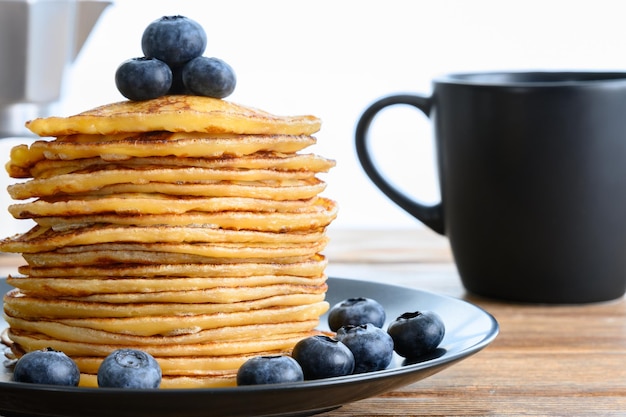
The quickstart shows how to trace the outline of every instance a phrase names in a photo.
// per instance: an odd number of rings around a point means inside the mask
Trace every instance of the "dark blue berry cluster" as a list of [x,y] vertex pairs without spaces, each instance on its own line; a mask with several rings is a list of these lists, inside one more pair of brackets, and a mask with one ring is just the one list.
[[117,68],[115,75],[116,86],[122,95],[131,100],[147,100],[170,94],[187,94],[221,98],[229,96],[235,90],[236,78],[233,68],[221,59],[203,56],[207,45],[207,36],[202,26],[193,20],[183,16],[165,16],[150,23],[142,35],[141,44],[144,56],[128,59]]
[[386,331],[382,329],[386,318],[385,310],[376,300],[361,297],[346,299],[333,306],[329,312],[328,319],[330,329],[336,332],[335,336],[319,335],[306,338],[296,344],[290,356],[269,356],[250,359],[240,367],[237,377],[237,385],[249,385],[312,380],[382,370],[390,365],[394,352],[410,361],[415,361],[437,349],[444,337],[445,329],[443,321],[436,313],[429,311],[404,313],[389,324]]

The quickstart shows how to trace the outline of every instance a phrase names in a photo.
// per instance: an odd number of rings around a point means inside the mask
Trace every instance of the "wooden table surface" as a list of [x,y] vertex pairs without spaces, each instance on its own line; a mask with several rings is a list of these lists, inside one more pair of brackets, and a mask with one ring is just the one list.
[[490,346],[473,356],[433,376],[401,389],[376,397],[349,404],[322,416],[326,417],[357,416],[626,416],[626,299],[594,304],[559,306],[513,304],[475,298],[465,293],[451,258],[447,239],[427,230],[405,231],[329,231],[331,243],[326,252],[330,262],[328,272],[330,276],[380,281],[441,293],[468,300],[490,312],[499,322],[500,334]]
[[[331,242],[325,253],[329,259],[328,275],[336,277],[372,280],[436,292],[468,300],[493,314],[500,324],[500,334],[490,346],[473,356],[431,377],[395,391],[346,405],[334,411],[321,415],[325,417],[362,416],[626,416],[626,302],[625,298],[605,303],[571,306],[520,305],[481,299],[469,296],[464,291],[451,258],[447,239],[427,230],[367,231],[331,230]],[[0,258],[0,272],[3,276],[14,271],[15,258],[3,254]]]

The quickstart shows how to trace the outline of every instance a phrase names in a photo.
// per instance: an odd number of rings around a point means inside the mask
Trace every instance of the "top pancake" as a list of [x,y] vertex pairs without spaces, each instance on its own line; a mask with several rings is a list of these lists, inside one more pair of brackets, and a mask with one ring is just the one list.
[[109,104],[69,117],[53,117],[36,119],[26,123],[26,127],[39,136],[58,136],[74,134],[110,134],[157,131],[252,134],[270,134],[309,135],[318,131],[321,125],[320,120],[313,116],[278,116],[256,109],[239,105],[228,101],[206,97],[182,95],[167,95],[155,99],[143,101],[125,101]]

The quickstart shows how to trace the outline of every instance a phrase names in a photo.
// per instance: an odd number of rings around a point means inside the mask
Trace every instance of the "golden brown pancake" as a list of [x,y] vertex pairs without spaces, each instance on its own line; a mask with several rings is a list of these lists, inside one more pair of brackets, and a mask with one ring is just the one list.
[[[273,350],[284,350],[291,349],[301,338],[320,333],[311,329],[311,331],[291,333],[279,333],[265,337],[260,334],[253,338],[247,338],[239,340],[218,340],[204,343],[174,344],[167,343],[167,337],[173,336],[159,336],[154,338],[152,344],[141,345],[141,349],[157,357],[182,357],[205,356],[210,357],[243,354]],[[28,351],[43,349],[49,347],[65,352],[68,356],[99,356],[103,358],[116,349],[123,348],[137,349],[139,346],[135,344],[118,344],[90,343],[77,340],[70,341],[60,340],[40,333],[36,333],[11,327],[9,331],[9,336],[12,341],[19,345],[15,350],[22,349]],[[76,335],[78,340],[81,332],[90,332],[89,329],[70,329],[67,330]]]
[[25,182],[13,184],[6,188],[13,199],[23,199],[89,192],[98,192],[103,194],[140,192],[211,197],[223,196],[261,198],[265,196],[279,200],[313,198],[323,189],[323,182],[317,178],[308,174],[292,176],[276,174],[263,178],[261,174],[255,179],[256,173],[252,173],[251,178],[246,178],[247,173],[221,173],[214,175],[197,172],[181,172],[178,180],[175,172],[164,173],[148,172],[130,176],[126,171],[105,173],[69,174],[52,179],[35,179]]
[[249,275],[251,276],[229,277],[212,276],[206,277],[167,277],[163,276],[147,277],[101,277],[84,276],[62,277],[39,277],[27,276],[17,277],[9,276],[6,282],[31,296],[48,298],[57,297],[83,297],[96,294],[153,293],[194,291],[217,288],[226,289],[236,289],[240,287],[261,287],[270,285],[319,286],[325,283],[326,275],[310,276],[284,275]]
[[[248,354],[243,354],[223,356],[187,357],[159,357],[159,363],[163,371],[166,375],[191,376],[199,376],[226,371],[235,371],[244,361],[258,355],[256,353],[252,355]],[[96,374],[102,358],[94,357],[74,357],[77,363],[81,372],[87,373]],[[287,354],[290,352],[284,351],[276,350],[272,351],[260,352],[260,354],[266,355]]]
[[[319,230],[328,226],[337,216],[337,206],[333,201],[320,199],[317,204],[303,206],[300,210],[293,212],[267,212],[237,211],[199,212],[194,211],[172,214],[154,214],[139,211],[159,210],[164,204],[159,205],[154,201],[145,202],[141,199],[133,199],[136,203],[134,212],[91,214],[92,212],[107,206],[113,202],[102,205],[93,200],[88,204],[74,204],[63,202],[49,204],[44,202],[26,203],[18,212],[25,218],[33,218],[38,225],[44,228],[53,228],[61,233],[67,229],[85,228],[95,225],[151,226],[168,225],[172,227],[199,227],[216,229],[283,233]],[[80,209],[90,213],[83,215],[77,213]],[[177,209],[184,210],[185,204],[180,204]],[[123,204],[119,210],[125,210]],[[176,200],[171,204],[176,207]],[[36,211],[37,215],[33,215],[32,211]],[[121,198],[116,201],[126,201]]]
[[237,157],[254,154],[258,152],[294,153],[315,143],[315,138],[310,136],[264,135],[237,136],[233,135],[212,135],[192,133],[177,133],[156,132],[147,134],[123,134],[119,138],[97,135],[78,135],[63,137],[53,141],[35,141],[30,147],[26,145],[18,145],[11,150],[11,158],[6,167],[11,176],[17,178],[28,178],[32,167],[43,160],[71,160],[96,157],[112,162],[126,160],[137,157],[166,157],[171,156],[184,158],[193,157],[198,158]]
[[[242,250],[242,243],[246,248],[256,246],[262,248],[270,248],[275,245],[290,246],[294,247],[302,244],[319,243],[324,240],[324,229],[316,229],[287,233],[283,233],[243,230],[230,230],[199,225],[177,226],[152,225],[146,226],[112,225],[98,223],[84,227],[56,230],[52,227],[35,226],[28,232],[0,241],[0,249],[6,252],[31,253],[52,251],[69,246],[80,246],[109,244],[113,242],[122,243],[159,244],[156,250],[163,251],[162,244],[177,244],[181,248],[186,244],[191,244],[193,248],[187,253],[198,253],[198,243],[205,243],[208,250],[208,245],[221,245]],[[146,250],[147,246],[142,244],[140,250]],[[174,252],[179,252],[184,249],[170,249]],[[135,250],[135,246],[129,246],[128,250]],[[212,252],[205,256],[215,256]]]
[[279,306],[294,306],[314,303],[323,301],[326,290],[326,285],[311,286],[278,284],[273,284],[263,287],[214,288],[209,290],[185,290],[156,293],[119,293],[99,294],[91,296],[65,296],[54,299],[30,293],[26,294],[17,290],[10,291],[4,299],[4,308],[8,315],[28,319],[47,318],[115,317],[158,316],[166,312],[173,315],[209,314],[250,311]]
[[37,162],[23,178],[45,178],[79,171],[92,170],[100,166],[109,166],[121,168],[132,168],[149,166],[164,167],[193,167],[209,169],[271,169],[279,171],[290,171],[299,170],[318,173],[327,172],[335,165],[335,161],[324,158],[314,154],[289,154],[273,152],[257,152],[253,154],[237,157],[222,156],[213,158],[206,157],[182,157],[170,156],[137,158],[133,157],[117,161],[109,161],[100,157],[85,158],[70,160],[53,160],[47,159]]
[[[15,218],[62,217],[73,217],[97,214],[114,214],[116,219],[121,219],[133,215],[162,214],[180,214],[194,212],[212,213],[216,215],[235,215],[239,212],[255,213],[261,216],[273,213],[285,213],[314,215],[319,212],[336,211],[336,205],[333,201],[317,197],[300,200],[271,200],[260,198],[228,197],[176,196],[154,193],[122,193],[109,195],[87,194],[76,194],[69,196],[52,196],[45,200],[41,199],[25,203],[9,205],[9,211]],[[107,221],[107,223],[120,223],[117,221]]]
[[107,277],[123,278],[128,277],[136,278],[151,277],[176,277],[180,278],[193,277],[229,278],[246,277],[256,277],[253,279],[264,279],[257,277],[269,276],[290,276],[317,277],[322,274],[328,263],[327,259],[320,253],[314,256],[297,262],[239,262],[235,263],[223,262],[195,264],[191,263],[181,264],[167,264],[163,263],[143,264],[111,264],[100,266],[85,265],[87,266],[70,265],[63,267],[35,267],[31,265],[25,265],[18,268],[19,273],[32,277],[84,277],[88,278]]
[[[67,327],[77,329],[72,333],[59,331],[58,335],[66,340],[87,341],[87,333],[82,329],[90,329],[113,334],[139,336],[161,336],[165,337],[198,333],[205,330],[233,328],[234,332],[244,326],[308,321],[315,320],[328,309],[328,305],[325,301],[316,303],[292,306],[275,306],[268,308],[256,310],[206,314],[123,317],[49,318],[49,322],[40,320],[31,320],[32,329],[54,336],[53,323],[61,324]],[[13,320],[21,318],[9,314],[20,314],[20,311],[7,309],[7,321],[10,325]],[[236,340],[229,336],[228,340]],[[98,340],[103,340],[99,335]]]
[[307,255],[297,256],[286,256],[267,258],[248,257],[240,258],[209,257],[200,255],[136,250],[128,253],[123,252],[119,249],[84,251],[73,253],[65,253],[57,251],[22,255],[30,266],[47,268],[56,267],[88,266],[95,265],[107,266],[113,264],[142,264],[146,265],[159,263],[172,264],[206,264],[251,263],[256,264],[264,262],[271,264],[284,264],[305,262],[311,258]]
[[198,96],[171,95],[145,101],[124,101],[106,105],[66,118],[52,117],[30,121],[26,125],[32,132],[40,136],[58,136],[77,133],[96,134],[112,134],[143,131],[200,132],[216,133],[227,132],[242,134],[253,133],[268,133],[293,135],[314,133],[320,129],[320,120],[312,116],[277,116],[254,108],[246,107],[224,100]]
[[216,169],[192,168],[162,168],[145,166],[140,169],[112,169],[112,167],[105,167],[101,170],[66,174],[45,178],[36,179],[26,182],[10,186],[9,191],[12,195],[24,194],[28,191],[12,191],[19,189],[32,189],[32,196],[79,193],[99,189],[110,185],[131,183],[135,184],[156,183],[180,184],[178,183],[196,184],[222,182],[261,183],[266,182],[275,182],[279,183],[287,181],[307,180],[314,177],[314,173],[305,171],[279,171],[270,169],[264,170]]
[[282,201],[308,199],[315,197],[325,189],[325,183],[317,178],[312,178],[305,180],[263,181],[255,182],[244,182],[224,181],[212,183],[185,183],[181,184],[152,182],[145,184],[124,183],[99,187],[90,187],[89,183],[84,184],[82,188],[71,188],[71,185],[61,185],[57,188],[43,185],[28,183],[21,183],[10,185],[8,191],[12,198],[21,200],[38,197],[56,196],[60,193],[78,193],[92,191],[102,195],[106,195],[130,193],[159,193],[184,196],[219,197],[263,198]]

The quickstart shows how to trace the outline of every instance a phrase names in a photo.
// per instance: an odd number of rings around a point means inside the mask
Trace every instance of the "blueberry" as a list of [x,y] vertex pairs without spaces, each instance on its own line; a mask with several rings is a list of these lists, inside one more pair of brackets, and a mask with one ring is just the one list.
[[130,100],[146,100],[156,98],[165,95],[169,90],[172,84],[172,72],[168,65],[163,62],[154,58],[140,57],[138,58],[132,58],[123,62],[116,71],[115,76],[116,85],[120,93]]
[[184,84],[188,90],[194,94],[204,96],[216,98],[223,98],[228,96],[234,91],[236,84],[236,77],[232,67],[225,62],[217,58],[210,58],[202,56],[195,58],[183,66],[182,79]]
[[42,350],[32,351],[22,356],[18,361],[15,366],[13,374],[13,380],[17,382],[22,382],[70,386],[77,386],[80,378],[80,372],[75,362],[64,353],[51,348],[47,348]]
[[431,311],[420,311],[404,313],[400,316],[388,326],[387,330],[394,342],[394,349],[399,355],[408,359],[412,359],[433,352],[440,344],[445,334],[445,327],[442,319],[435,313]]
[[329,326],[332,331],[336,331],[340,328],[347,325],[359,326],[358,325],[370,323],[377,327],[382,328],[386,318],[385,312],[381,304],[371,298],[358,297],[360,298],[349,298],[334,305],[329,312],[328,319]]
[[176,16],[164,16],[154,21],[147,26],[142,36],[141,43],[143,52],[146,57],[153,57],[165,62],[172,67],[179,66],[204,53],[207,43],[207,37],[205,32],[201,25],[195,21],[183,16],[178,15]]
[[154,358],[149,354],[140,350],[128,349],[118,349],[106,357],[99,367],[97,375],[98,386],[109,388],[158,388],[161,382],[162,376],[161,368]]
[[354,373],[361,373],[381,370],[386,368],[390,363],[392,359],[394,350],[394,344],[390,335],[380,328],[369,323],[364,325],[354,326],[349,325],[341,328],[337,331],[336,339],[343,343],[350,349],[354,356],[355,362],[355,366]]
[[325,335],[317,335],[303,339],[296,344],[292,352],[292,356],[300,365],[303,371],[305,380],[310,380],[341,376],[352,374],[354,370],[355,363],[353,354],[347,346],[337,340]]
[[248,385],[267,384],[302,381],[304,379],[302,369],[296,360],[289,356],[278,355],[272,356],[261,356],[252,358],[246,361],[239,369],[237,375],[237,385]]

